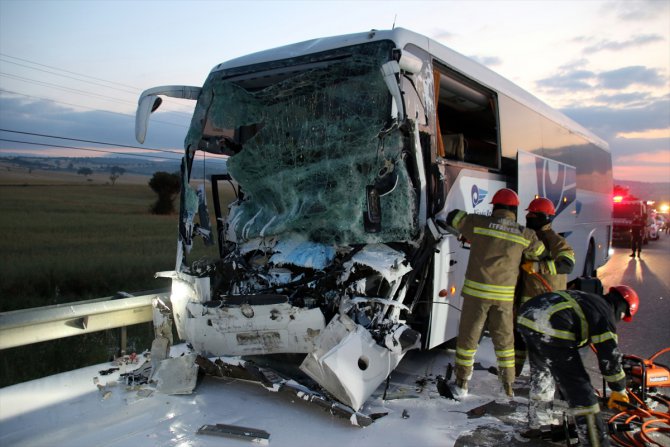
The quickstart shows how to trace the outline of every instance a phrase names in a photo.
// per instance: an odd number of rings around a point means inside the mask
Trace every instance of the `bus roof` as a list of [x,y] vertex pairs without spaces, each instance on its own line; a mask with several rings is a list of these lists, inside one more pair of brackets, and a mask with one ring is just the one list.
[[423,49],[449,67],[469,78],[530,108],[568,129],[583,136],[590,141],[605,150],[609,150],[608,144],[603,140],[582,126],[507,79],[475,61],[425,36],[403,28],[395,28],[391,30],[373,30],[366,32],[319,38],[270,49],[239,57],[217,65],[212,69],[211,73],[232,68],[291,58],[300,56],[373,41],[390,40],[399,48],[404,49],[409,43]]

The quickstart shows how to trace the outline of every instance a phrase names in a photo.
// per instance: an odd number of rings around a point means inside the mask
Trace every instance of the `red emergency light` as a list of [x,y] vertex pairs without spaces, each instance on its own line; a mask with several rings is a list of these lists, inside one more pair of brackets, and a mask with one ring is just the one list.
[[623,196],[619,195],[617,195],[613,197],[613,202],[618,203],[622,202],[623,200]]

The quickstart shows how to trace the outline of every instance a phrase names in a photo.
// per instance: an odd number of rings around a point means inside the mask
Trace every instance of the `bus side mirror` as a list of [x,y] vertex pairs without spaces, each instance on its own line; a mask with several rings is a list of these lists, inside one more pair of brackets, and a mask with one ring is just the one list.
[[147,129],[149,116],[162,104],[162,100],[160,97],[153,95],[142,96],[138,104],[138,108],[136,114],[135,133],[136,139],[139,143],[143,144],[145,140]]

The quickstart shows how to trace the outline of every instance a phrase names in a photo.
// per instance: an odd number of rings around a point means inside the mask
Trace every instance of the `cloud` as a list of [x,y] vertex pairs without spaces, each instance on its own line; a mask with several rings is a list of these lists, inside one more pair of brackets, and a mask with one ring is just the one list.
[[620,41],[602,40],[594,44],[584,47],[583,53],[587,54],[591,54],[607,50],[618,51],[629,48],[641,46],[649,43],[661,41],[662,42],[665,40],[663,36],[655,34],[647,34],[643,35],[637,35],[626,41]]
[[617,159],[620,163],[644,165],[664,165],[668,168],[670,168],[670,148],[666,149],[650,152],[639,152],[622,155],[617,157]]
[[621,89],[634,84],[656,87],[665,85],[666,81],[657,69],[653,69],[640,66],[630,66],[614,70],[602,72],[597,76],[601,87],[612,89]]
[[662,12],[666,11],[669,5],[667,1],[663,0],[651,0],[627,1],[618,1],[605,4],[602,8],[603,13],[607,14],[614,13],[620,19],[624,21],[643,21],[655,18]]
[[615,107],[625,105],[636,107],[644,106],[650,99],[653,100],[651,94],[644,92],[629,92],[631,93],[604,94],[594,97],[594,100],[599,103],[603,103],[607,104],[611,107]]
[[[99,147],[111,151],[115,145],[140,146],[134,138],[134,116],[100,110],[80,111],[60,105],[52,101],[40,100],[27,100],[16,97],[0,96],[0,128],[15,131],[78,139],[92,140],[108,143]],[[149,148],[173,149],[181,149],[189,123],[187,114],[167,111],[157,113],[150,122],[148,135],[145,146]],[[91,143],[49,138],[10,132],[0,132],[0,138],[37,143],[76,147],[91,147]],[[4,141],[0,141],[0,148],[7,149],[26,150],[31,145]],[[49,149],[38,145],[32,147],[41,149],[48,155]],[[94,154],[82,152],[82,157]]]
[[565,90],[570,91],[592,89],[592,84],[587,81],[591,81],[597,76],[592,71],[586,70],[573,70],[571,71],[564,71],[564,72],[551,77],[539,80],[535,83],[541,88],[548,88],[555,91],[560,91]]
[[670,95],[649,101],[646,105],[639,107],[631,107],[618,109],[604,106],[579,107],[565,108],[561,110],[565,114],[602,137],[609,140],[613,139],[617,133],[638,132],[649,130],[667,128],[670,122]]
[[[649,88],[662,87],[667,84],[667,80],[659,70],[642,66],[629,66],[613,70],[605,71],[599,73],[584,69],[565,69],[553,76],[536,81],[538,89],[548,89],[551,93],[568,96],[576,91],[592,91],[596,89],[621,90],[634,85]],[[605,98],[601,94],[599,98]]]

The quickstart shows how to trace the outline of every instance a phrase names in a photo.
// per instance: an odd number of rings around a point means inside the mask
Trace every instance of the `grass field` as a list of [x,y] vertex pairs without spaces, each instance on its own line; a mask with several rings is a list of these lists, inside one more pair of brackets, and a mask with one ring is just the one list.
[[[0,233],[3,239],[0,260],[0,312],[115,295],[118,291],[133,292],[169,287],[169,279],[154,279],[154,272],[174,269],[177,233],[177,215],[157,216],[148,211],[157,198],[148,185],[149,177],[120,178],[114,187],[102,178],[89,181],[79,176],[37,171],[27,175],[0,171]],[[0,351],[0,387],[48,374],[106,360],[119,344],[117,330],[43,343],[27,347]],[[129,327],[129,346],[139,351],[148,348],[152,337],[150,324]],[[205,248],[199,239],[192,260],[204,256],[216,256],[215,247]]]

